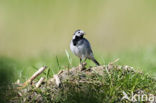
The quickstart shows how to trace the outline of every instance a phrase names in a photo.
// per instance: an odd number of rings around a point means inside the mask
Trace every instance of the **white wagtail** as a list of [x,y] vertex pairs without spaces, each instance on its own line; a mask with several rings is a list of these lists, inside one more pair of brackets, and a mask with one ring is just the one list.
[[70,48],[73,53],[80,58],[80,63],[82,63],[82,61],[86,61],[86,59],[90,59],[91,60],[98,66],[100,65],[94,57],[90,44],[88,40],[83,37],[85,33],[83,32],[85,31],[80,30],[76,30],[74,34],[73,33],[73,37],[70,44]]

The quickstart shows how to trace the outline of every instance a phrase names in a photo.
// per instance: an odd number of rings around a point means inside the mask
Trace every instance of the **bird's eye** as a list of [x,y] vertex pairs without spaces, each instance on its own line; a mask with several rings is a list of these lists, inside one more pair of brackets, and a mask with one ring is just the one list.
[[80,33],[79,31],[78,33]]

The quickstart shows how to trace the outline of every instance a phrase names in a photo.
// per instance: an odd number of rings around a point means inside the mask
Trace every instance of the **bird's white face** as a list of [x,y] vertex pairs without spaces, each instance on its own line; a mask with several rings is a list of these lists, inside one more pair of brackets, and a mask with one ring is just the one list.
[[81,30],[76,30],[78,31],[75,31],[73,38],[74,40],[75,38],[76,37],[83,37],[84,34],[85,36],[85,32]]

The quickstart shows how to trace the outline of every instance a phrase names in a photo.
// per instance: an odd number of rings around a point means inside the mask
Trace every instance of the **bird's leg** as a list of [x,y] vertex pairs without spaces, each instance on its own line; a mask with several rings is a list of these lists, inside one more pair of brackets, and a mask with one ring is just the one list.
[[86,65],[86,63],[85,62],[87,58],[82,58],[84,59],[80,59],[81,63],[80,61],[81,65],[81,70],[84,70]]
[[82,61],[82,60],[80,57],[80,65]]
[[80,58],[80,63],[79,68],[81,71],[82,65],[82,58]]
[[87,58],[84,58],[83,61],[84,64]]
[[80,59],[80,64],[82,65],[84,61],[84,58],[82,56]]
[[82,68],[83,66],[83,60],[84,59],[80,58],[80,64]]
[[82,58],[84,59],[80,58],[80,64],[86,63],[85,62],[87,58]]
[[85,58],[84,62],[88,59],[86,58]]

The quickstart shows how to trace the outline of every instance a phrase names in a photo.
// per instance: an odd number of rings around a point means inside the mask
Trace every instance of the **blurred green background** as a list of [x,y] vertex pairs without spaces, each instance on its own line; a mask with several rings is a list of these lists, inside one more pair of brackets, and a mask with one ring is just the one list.
[[118,50],[123,51],[123,49],[129,49],[138,48],[151,45],[155,45],[156,41],[155,39],[156,35],[156,1],[154,0],[84,0],[43,0],[4,0],[0,2],[0,54],[9,56],[20,57],[36,56],[42,52],[48,51],[52,54],[60,52],[64,52],[64,50],[69,48],[69,44],[72,37],[73,32],[78,29],[81,29],[85,31],[87,35],[86,36],[90,41],[94,49],[99,52],[115,52]]
[[[115,59],[120,58],[119,64],[130,65],[149,73],[155,76],[156,68],[156,39],[156,0],[2,0],[0,2],[0,57],[0,69],[7,69],[11,70],[17,74],[18,78],[22,76],[22,77],[26,79],[37,69],[32,69],[41,67],[39,66],[47,65],[55,71],[54,73],[58,71],[53,68],[61,68],[69,65],[65,52],[66,48],[72,57],[73,64],[74,66],[78,65],[79,61],[69,50],[69,44],[73,34],[75,30],[80,29],[84,30],[87,33],[86,38],[91,42],[92,46],[95,56],[101,64],[106,64]],[[92,62],[88,61],[92,66],[94,65]],[[12,65],[8,67],[10,64],[10,60]],[[10,69],[11,66],[14,69]]]

